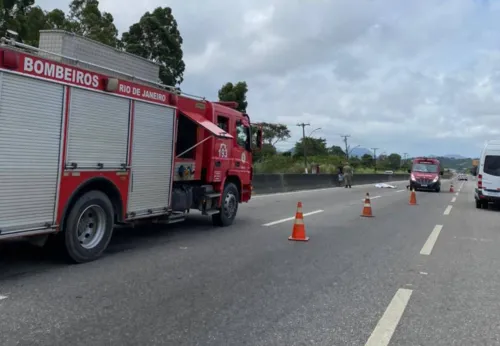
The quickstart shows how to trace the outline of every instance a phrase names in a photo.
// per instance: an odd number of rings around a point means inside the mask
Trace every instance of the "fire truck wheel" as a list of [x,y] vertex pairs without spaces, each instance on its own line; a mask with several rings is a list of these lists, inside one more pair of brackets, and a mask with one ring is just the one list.
[[113,218],[113,206],[106,194],[99,191],[91,191],[86,193],[78,199],[68,215],[64,228],[64,243],[66,252],[72,261],[79,263],[89,262],[99,258],[107,247],[112,236],[114,223]]
[[231,225],[235,218],[237,213],[239,202],[239,196],[237,187],[233,183],[229,183],[225,185],[222,197],[222,203],[220,212],[216,214],[212,215],[212,220],[214,225],[222,227]]

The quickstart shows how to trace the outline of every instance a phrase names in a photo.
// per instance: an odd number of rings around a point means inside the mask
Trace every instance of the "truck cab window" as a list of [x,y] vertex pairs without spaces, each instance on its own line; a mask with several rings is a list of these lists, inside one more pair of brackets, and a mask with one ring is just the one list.
[[218,115],[217,120],[218,127],[229,133],[229,119],[223,116]]
[[242,121],[238,121],[236,125],[237,135],[237,141],[238,145],[248,150],[249,146],[249,128],[243,125]]
[[[178,119],[178,133],[183,135],[177,136],[176,151],[176,155],[180,154],[197,144],[197,125],[181,113]],[[189,159],[195,159],[196,148],[183,154],[180,158]]]

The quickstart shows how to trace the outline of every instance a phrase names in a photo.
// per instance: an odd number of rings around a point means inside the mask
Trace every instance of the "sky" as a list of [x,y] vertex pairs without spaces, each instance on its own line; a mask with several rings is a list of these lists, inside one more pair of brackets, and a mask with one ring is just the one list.
[[[469,157],[478,156],[485,140],[500,138],[500,0],[218,0],[191,1],[172,0],[167,3],[159,0],[100,0],[101,11],[111,12],[121,33],[138,20],[143,13],[159,6],[171,6],[184,42],[185,80],[181,86],[184,91],[216,100],[218,89],[227,82],[247,81],[249,87],[247,111],[253,121],[279,122],[289,126],[293,138],[277,146],[284,151],[292,147],[302,134],[299,122],[310,123],[305,134],[319,128],[312,136],[326,138],[329,145],[342,145],[341,135],[348,133],[350,146],[377,147],[379,152],[407,153],[411,156],[458,154]],[[48,11],[56,7],[67,11],[69,0],[37,0],[37,4]]]

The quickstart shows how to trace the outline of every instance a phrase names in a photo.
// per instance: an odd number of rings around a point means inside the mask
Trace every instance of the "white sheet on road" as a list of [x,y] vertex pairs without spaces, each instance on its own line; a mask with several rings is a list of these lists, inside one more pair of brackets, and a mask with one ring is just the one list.
[[376,186],[374,187],[381,188],[391,188],[395,189],[396,187],[396,186],[384,183],[379,183],[374,185]]

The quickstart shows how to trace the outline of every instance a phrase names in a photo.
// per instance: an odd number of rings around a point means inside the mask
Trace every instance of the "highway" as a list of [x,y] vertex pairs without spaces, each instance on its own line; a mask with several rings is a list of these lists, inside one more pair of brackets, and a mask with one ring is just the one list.
[[[4,244],[0,249],[0,345],[76,345],[215,345],[287,345],[500,345],[500,330],[498,326],[500,271],[498,211],[475,209],[473,197],[474,181],[455,182],[456,193],[448,192],[450,181],[444,181],[441,193],[417,192],[417,206],[408,205],[409,195],[404,182],[395,183],[396,189],[375,189],[374,184],[353,187],[257,196],[248,204],[240,206],[237,222],[230,228],[213,228],[209,219],[195,215],[182,224],[118,230],[104,259],[82,265],[66,265],[23,243]],[[287,239],[291,233],[297,201],[302,201],[308,242],[292,242]],[[365,192],[370,194],[374,218],[360,218]]]

